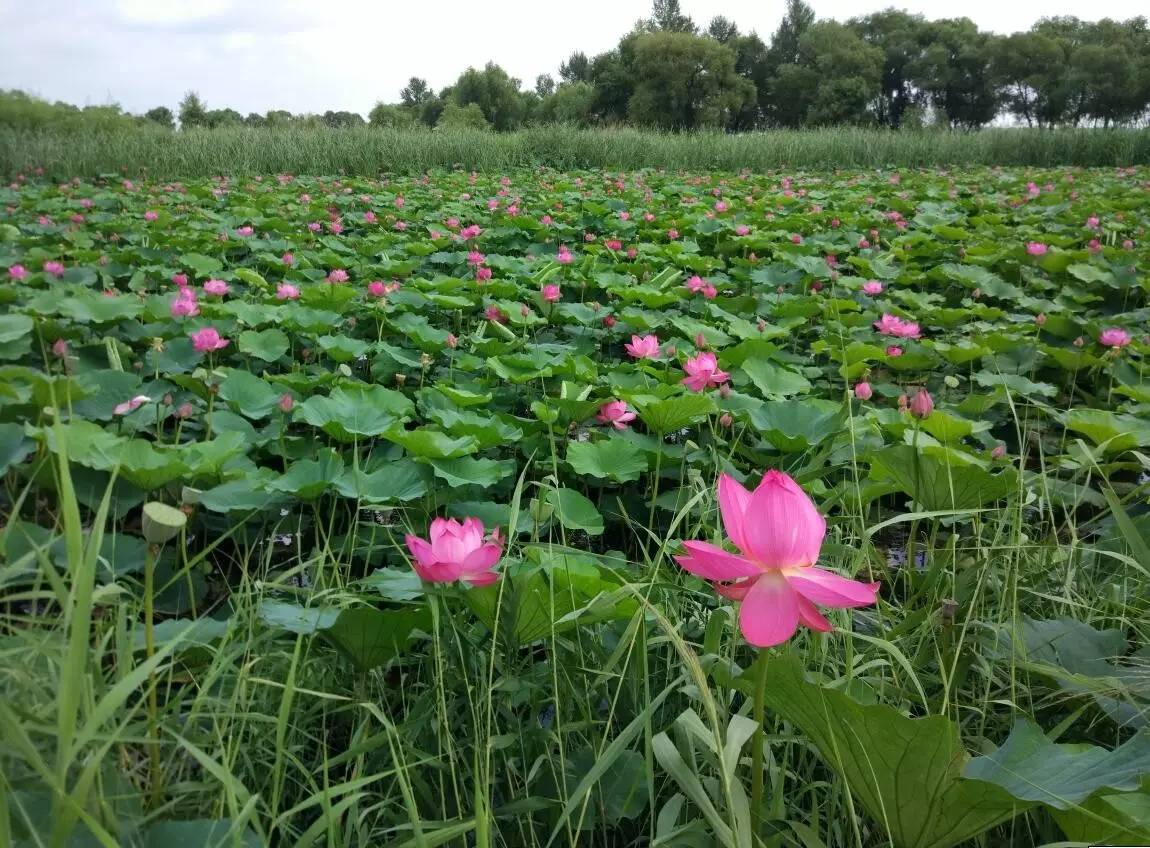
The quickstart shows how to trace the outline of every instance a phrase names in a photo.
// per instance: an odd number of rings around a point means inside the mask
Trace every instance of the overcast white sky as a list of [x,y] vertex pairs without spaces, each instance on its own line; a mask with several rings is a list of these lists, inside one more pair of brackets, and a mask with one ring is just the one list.
[[[175,109],[185,90],[196,89],[212,109],[229,106],[245,113],[280,108],[303,113],[345,109],[365,114],[378,99],[393,103],[410,75],[425,77],[435,90],[452,82],[464,68],[494,60],[529,86],[540,72],[556,75],[558,63],[577,48],[591,55],[611,48],[636,20],[649,14],[650,0],[579,0],[565,3],[542,0],[415,0],[5,0],[0,0],[0,88],[20,88],[47,98],[85,105],[117,102],[134,113],[162,104]],[[943,0],[810,0],[818,15],[842,20],[893,5],[933,18],[965,14],[986,30],[1007,32],[1028,28],[1038,17],[1075,14],[1085,18],[1128,18],[1147,11],[1146,0],[1043,0],[965,0],[962,4]],[[682,8],[702,26],[719,13],[767,38],[780,20],[785,0],[682,0]]]

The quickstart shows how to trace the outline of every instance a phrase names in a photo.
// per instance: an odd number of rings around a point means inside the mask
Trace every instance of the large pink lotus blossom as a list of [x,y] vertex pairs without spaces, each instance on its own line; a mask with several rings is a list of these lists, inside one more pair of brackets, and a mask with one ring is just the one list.
[[454,519],[436,518],[431,522],[429,542],[412,534],[405,535],[405,542],[413,558],[413,568],[421,579],[428,582],[451,582],[461,580],[472,585],[485,585],[495,582],[499,575],[492,570],[502,555],[502,544],[495,530],[490,540],[484,541],[484,525],[478,518],[468,517],[462,524]]
[[300,298],[300,292],[297,286],[286,282],[282,282],[277,286],[276,295],[277,300],[294,300]]
[[918,339],[921,335],[920,326],[915,322],[910,322],[885,312],[879,321],[874,323],[875,330],[883,334],[903,338]]
[[560,264],[569,264],[574,260],[566,245],[561,245],[556,255],[556,261]]
[[877,296],[883,292],[883,287],[882,283],[876,280],[868,280],[862,285],[861,289],[863,293],[869,296]]
[[718,369],[717,357],[714,353],[709,351],[700,353],[694,357],[688,359],[684,364],[684,369],[688,376],[682,379],[681,383],[694,392],[704,391],[708,386],[718,386],[728,381],[730,375]]
[[657,336],[653,335],[640,336],[636,335],[632,335],[631,342],[624,345],[626,352],[632,357],[636,359],[652,359],[657,358],[660,354],[660,345]]
[[559,301],[561,297],[561,291],[559,286],[555,284],[545,284],[541,290],[541,295],[544,300],[550,303],[553,303]]
[[810,498],[788,474],[772,470],[767,472],[754,492],[750,492],[730,476],[722,474],[718,486],[719,505],[726,534],[741,553],[735,554],[703,541],[685,541],[686,554],[674,557],[685,570],[712,582],[717,592],[740,603],[739,620],[744,637],[755,647],[769,647],[783,643],[794,635],[800,623],[814,630],[826,632],[833,628],[816,607],[851,608],[875,604],[879,583],[861,583],[815,566],[826,531],[825,521]]
[[636,413],[629,411],[625,401],[614,400],[603,404],[600,408],[596,418],[600,423],[609,424],[620,430],[627,429],[630,422],[636,418]]
[[212,327],[206,327],[190,334],[195,352],[209,352],[221,349],[225,347],[229,344],[228,340],[222,338],[217,330]]
[[179,288],[177,296],[173,300],[170,306],[170,312],[173,317],[194,317],[199,314],[199,308],[195,291],[189,287]]
[[1037,242],[1029,242],[1027,245],[1027,254],[1034,256],[1040,256],[1046,254],[1048,250],[1048,246],[1046,244]]
[[211,295],[222,296],[228,294],[230,290],[229,286],[225,281],[216,279],[210,279],[204,283],[203,288],[204,292]]
[[13,264],[8,270],[9,277],[13,280],[21,281],[27,278],[28,273],[25,267],[19,264]]
[[1131,341],[1131,337],[1128,332],[1120,328],[1107,328],[1102,331],[1099,336],[1099,343],[1104,346],[1114,348],[1120,348],[1129,345]]
[[332,284],[344,283],[348,281],[349,276],[346,270],[342,269],[333,269],[327,276],[327,281]]
[[48,274],[58,278],[62,277],[65,271],[65,267],[62,263],[55,261],[48,261],[43,264],[43,271]]
[[127,401],[117,404],[113,410],[113,415],[121,416],[125,415],[137,409],[145,403],[150,402],[151,398],[143,395],[138,395]]

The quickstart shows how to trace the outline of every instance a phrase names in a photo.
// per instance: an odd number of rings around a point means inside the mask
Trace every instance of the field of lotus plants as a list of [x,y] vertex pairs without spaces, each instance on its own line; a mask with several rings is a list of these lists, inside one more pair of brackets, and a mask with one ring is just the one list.
[[524,168],[499,175],[453,170],[377,178],[272,176],[175,182],[17,176],[0,195],[0,846],[576,846],[926,848],[1150,843],[1150,170],[988,169],[748,173],[556,171]]

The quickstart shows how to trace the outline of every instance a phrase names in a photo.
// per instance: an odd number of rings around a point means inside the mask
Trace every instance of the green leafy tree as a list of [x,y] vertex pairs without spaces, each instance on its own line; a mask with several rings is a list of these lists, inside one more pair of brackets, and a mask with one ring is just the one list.
[[171,109],[164,106],[160,106],[149,110],[144,113],[143,117],[146,121],[163,127],[167,129],[174,129],[175,123],[175,117]]
[[800,40],[807,30],[814,24],[816,17],[814,10],[803,0],[787,0],[786,12],[770,42],[770,61],[773,69],[785,64],[795,64],[799,58]]
[[932,21],[926,25],[928,45],[911,70],[913,83],[925,93],[934,109],[954,128],[974,129],[982,126],[994,118],[998,111],[1000,100],[991,61],[996,46],[988,34],[979,31],[974,23],[966,18]]
[[770,89],[771,67],[768,47],[756,33],[752,32],[746,35],[739,35],[726,42],[726,46],[734,52],[736,57],[736,73],[754,85],[756,93],[755,98],[745,103],[742,109],[734,115],[729,128],[736,131],[750,130],[763,124],[770,107]]
[[205,119],[205,125],[213,129],[222,127],[235,126],[243,123],[243,116],[235,110],[230,108],[224,108],[224,109],[210,110],[206,112]]
[[697,28],[690,17],[682,13],[679,0],[653,0],[651,17],[643,23],[643,28],[651,32],[666,32],[696,34]]
[[411,109],[398,105],[379,102],[369,111],[368,122],[369,126],[374,127],[402,128],[414,125],[416,118]]
[[265,117],[259,113],[251,112],[244,119],[244,124],[249,127],[261,128],[267,126],[267,122]]
[[541,99],[552,95],[555,91],[556,84],[553,78],[550,74],[542,74],[536,77],[535,86],[535,92]]
[[592,113],[599,122],[609,124],[627,122],[630,99],[636,90],[636,79],[633,66],[636,40],[641,36],[636,32],[632,32],[623,38],[614,50],[596,56],[590,64],[589,79],[595,91]]
[[185,94],[179,108],[179,118],[181,128],[203,127],[208,125],[208,115],[205,105],[196,92],[190,91]]
[[420,108],[419,113],[419,121],[428,127],[434,127],[437,123],[447,103],[443,97],[432,97],[425,101]]
[[590,80],[591,62],[583,51],[576,51],[564,62],[560,64],[559,72],[560,78],[566,82],[574,82],[579,81],[586,82]]
[[488,130],[492,128],[479,104],[474,102],[463,105],[453,101],[449,101],[445,104],[435,128],[439,130],[464,129],[473,129]]
[[911,69],[921,57],[927,41],[926,23],[923,17],[894,9],[888,9],[849,21],[849,26],[868,44],[883,51],[883,68],[879,94],[875,104],[875,116],[879,123],[894,128],[901,127],[906,110],[920,103],[924,98],[911,82]]
[[348,111],[336,111],[328,110],[322,116],[323,123],[330,128],[344,128],[358,126],[362,126],[364,122],[363,118],[360,114]]
[[543,100],[539,109],[539,118],[542,122],[567,124],[581,126],[587,126],[592,121],[592,111],[595,100],[595,88],[589,83],[580,81],[560,84],[551,96]]
[[498,131],[514,130],[521,122],[524,114],[524,105],[519,90],[519,81],[510,77],[500,66],[489,62],[482,71],[470,67],[459,77],[452,89],[451,98],[456,105],[463,107],[473,104],[477,106],[487,122]]
[[400,91],[401,104],[409,109],[416,110],[426,102],[434,97],[433,93],[425,80],[418,77],[411,77],[406,86]]
[[739,31],[735,22],[730,20],[720,15],[713,18],[709,24],[707,30],[707,35],[723,44],[727,44],[739,36]]
[[1066,119],[1070,81],[1068,59],[1063,45],[1056,39],[1034,30],[1024,33],[1015,33],[995,44],[992,60],[992,71],[1001,91],[1002,103],[1007,111],[1030,126],[1051,126]]
[[628,114],[633,122],[665,129],[684,130],[706,127],[723,128],[756,96],[753,84],[735,72],[735,52],[712,39],[683,32],[664,31],[642,35],[634,43],[634,66],[635,88],[628,105]]
[[288,126],[296,122],[296,117],[290,112],[286,110],[269,110],[264,119],[264,124],[269,127],[283,127]]

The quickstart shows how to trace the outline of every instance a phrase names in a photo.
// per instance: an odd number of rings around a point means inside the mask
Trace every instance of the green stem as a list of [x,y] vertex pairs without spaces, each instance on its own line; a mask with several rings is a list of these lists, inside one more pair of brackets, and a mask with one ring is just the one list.
[[751,823],[752,841],[761,838],[761,830],[764,782],[763,755],[765,740],[764,724],[765,712],[765,696],[768,656],[767,650],[760,649],[753,668],[754,697],[753,702],[753,719],[756,725],[752,741],[752,757]]
[[[158,685],[154,671],[149,673],[148,704],[148,725],[151,742],[149,749],[150,779],[150,807],[156,808],[162,794],[160,745],[158,723]],[[146,548],[145,567],[144,610],[144,628],[146,657],[149,661],[155,654],[154,619],[154,576],[156,556],[156,546],[150,545]]]

